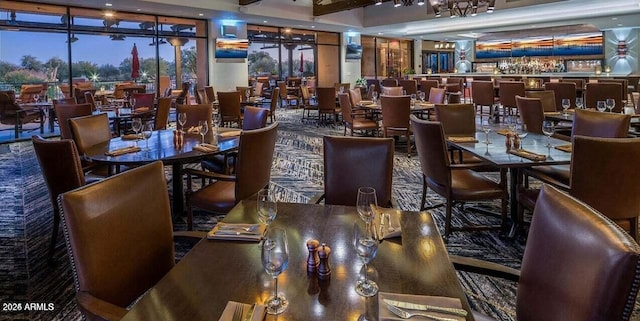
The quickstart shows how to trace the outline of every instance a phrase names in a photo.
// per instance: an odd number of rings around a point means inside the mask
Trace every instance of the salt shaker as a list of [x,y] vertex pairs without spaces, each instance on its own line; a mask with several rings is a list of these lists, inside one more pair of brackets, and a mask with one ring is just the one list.
[[318,268],[318,279],[326,279],[330,278],[331,274],[331,269],[329,261],[329,256],[331,251],[330,247],[326,246],[326,243],[322,243],[322,246],[318,250],[318,254],[320,262]]
[[320,262],[318,254],[318,247],[320,246],[320,242],[314,239],[309,239],[306,243],[309,253],[308,259],[307,262],[307,272],[311,273],[315,273],[318,269],[318,267]]
[[507,151],[511,150],[512,146],[512,135],[510,131],[506,133],[505,138],[505,146]]

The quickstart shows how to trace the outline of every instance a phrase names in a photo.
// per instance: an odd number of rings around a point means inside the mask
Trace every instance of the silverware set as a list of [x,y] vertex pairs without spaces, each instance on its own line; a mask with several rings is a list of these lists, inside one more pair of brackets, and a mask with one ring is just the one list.
[[387,304],[387,309],[395,315],[403,319],[407,319],[411,318],[415,316],[420,316],[429,319],[437,321],[458,321],[455,319],[439,317],[432,315],[431,315],[424,313],[414,312],[410,312],[389,304]]

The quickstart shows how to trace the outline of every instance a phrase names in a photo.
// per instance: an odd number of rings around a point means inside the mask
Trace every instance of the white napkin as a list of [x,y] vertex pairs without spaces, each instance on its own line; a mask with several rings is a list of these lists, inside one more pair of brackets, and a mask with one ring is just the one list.
[[400,211],[395,209],[382,208],[378,207],[376,217],[377,229],[376,231],[378,234],[379,239],[385,239],[397,237],[401,237]]
[[[241,224],[219,223],[207,234],[207,239],[224,240],[229,240],[252,241],[259,242],[262,238],[267,225],[264,224]],[[245,228],[249,228],[248,232]]]
[[252,305],[233,301],[229,301],[226,306],[222,314],[219,319],[219,321],[232,321],[236,306],[240,305],[244,306],[244,312],[241,320],[246,320],[246,318],[251,312],[253,307],[253,313],[250,321],[260,321],[264,320],[266,312],[266,306],[259,304]]

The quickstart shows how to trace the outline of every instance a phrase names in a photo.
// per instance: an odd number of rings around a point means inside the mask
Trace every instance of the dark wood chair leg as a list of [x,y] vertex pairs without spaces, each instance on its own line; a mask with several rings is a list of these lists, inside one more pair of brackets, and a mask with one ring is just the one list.
[[452,222],[452,211],[453,203],[451,199],[451,197],[449,197],[448,199],[447,197],[446,208],[445,229],[445,239],[446,237],[447,239],[451,232]]
[[420,208],[421,211],[426,209],[426,203],[427,189],[427,185],[426,178],[423,174],[422,176],[423,180],[422,188],[422,194]]
[[50,262],[54,260],[53,259],[55,248],[57,241],[57,239],[59,228],[60,219],[58,211],[54,209],[53,226],[51,241],[49,251],[48,258]]

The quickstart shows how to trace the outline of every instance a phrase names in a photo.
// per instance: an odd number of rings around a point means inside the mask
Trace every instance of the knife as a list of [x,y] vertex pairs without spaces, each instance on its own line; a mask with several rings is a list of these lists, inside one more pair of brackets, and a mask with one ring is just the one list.
[[436,312],[455,315],[465,317],[468,313],[467,311],[462,309],[442,307],[411,303],[387,299],[383,299],[384,302],[390,305],[398,307],[412,310],[416,310]]
[[260,233],[250,232],[241,231],[227,230],[218,230],[213,234],[218,235],[243,235],[256,236],[260,236]]

